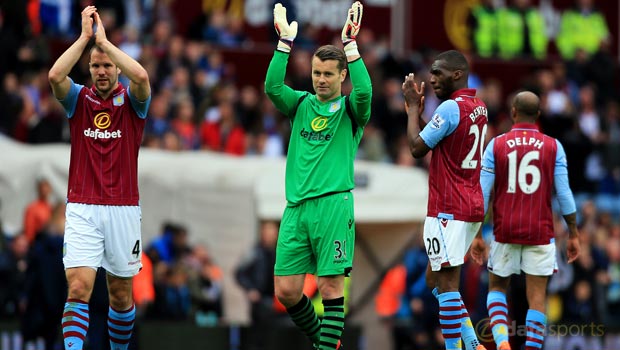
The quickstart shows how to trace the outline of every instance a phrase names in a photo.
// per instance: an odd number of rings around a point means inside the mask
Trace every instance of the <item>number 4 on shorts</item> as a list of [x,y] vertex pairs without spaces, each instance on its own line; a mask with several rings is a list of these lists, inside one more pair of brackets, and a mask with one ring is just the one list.
[[140,252],[140,240],[137,240],[133,248],[132,249],[132,254],[133,254],[137,257],[139,256]]

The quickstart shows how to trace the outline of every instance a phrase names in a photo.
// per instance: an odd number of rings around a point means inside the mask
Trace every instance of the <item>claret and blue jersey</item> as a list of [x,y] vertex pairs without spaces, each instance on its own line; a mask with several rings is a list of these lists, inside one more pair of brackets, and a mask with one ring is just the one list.
[[480,166],[488,120],[487,109],[483,101],[476,97],[476,89],[461,89],[453,93],[450,98],[439,105],[425,128],[420,132],[420,136],[427,146],[433,150],[429,172],[429,196],[427,216],[443,218],[469,222],[481,222],[483,218],[483,197],[479,181],[480,177]]
[[493,220],[495,240],[502,243],[542,245],[550,243],[554,236],[551,202],[554,187],[559,203],[562,216],[576,212],[575,203],[569,186],[566,155],[561,143],[557,140],[540,132],[535,124],[521,123],[514,125],[510,131],[492,139],[485,150],[482,166],[481,182],[484,194],[486,211],[488,207],[491,190],[495,190],[493,205]]
[[120,84],[106,100],[99,97],[94,87],[89,88],[71,81],[72,85],[66,97],[60,101],[68,116],[71,133],[71,159],[69,172],[68,201],[77,203],[111,205],[138,205],[139,198],[137,174],[137,160],[148,109],[150,104],[150,98],[143,102],[136,100],[129,90]]

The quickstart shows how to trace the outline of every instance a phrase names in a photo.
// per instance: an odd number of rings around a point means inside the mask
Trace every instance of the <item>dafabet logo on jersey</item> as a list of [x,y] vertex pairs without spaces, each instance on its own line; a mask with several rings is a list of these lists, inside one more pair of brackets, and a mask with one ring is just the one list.
[[111,118],[109,114],[105,112],[101,112],[96,115],[93,120],[95,131],[90,128],[84,130],[84,135],[91,138],[98,139],[113,139],[121,137],[121,130],[111,131],[105,130],[110,127],[111,123]]
[[328,118],[323,116],[317,116],[312,120],[310,124],[312,131],[307,131],[304,126],[300,133],[301,137],[306,139],[309,141],[329,141],[334,135],[322,132],[328,125]]

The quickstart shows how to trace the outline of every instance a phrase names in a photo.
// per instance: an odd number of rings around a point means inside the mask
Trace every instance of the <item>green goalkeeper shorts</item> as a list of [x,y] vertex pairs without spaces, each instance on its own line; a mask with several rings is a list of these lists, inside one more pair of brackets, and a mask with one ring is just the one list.
[[355,239],[354,204],[353,193],[346,191],[307,200],[296,206],[285,209],[280,227],[276,251],[275,276],[282,276],[311,273],[319,276],[348,275],[352,267]]

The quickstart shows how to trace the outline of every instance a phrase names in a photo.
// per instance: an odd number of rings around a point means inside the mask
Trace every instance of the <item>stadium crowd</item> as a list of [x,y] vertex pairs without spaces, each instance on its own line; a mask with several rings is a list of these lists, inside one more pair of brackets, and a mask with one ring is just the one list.
[[[99,6],[110,39],[149,70],[153,91],[143,146],[172,152],[208,150],[238,156],[282,157],[286,154],[290,128],[287,119],[280,115],[266,98],[261,84],[247,84],[225,57],[226,50],[245,47],[254,40],[246,34],[238,0],[225,8],[217,8],[218,1],[204,1],[202,13],[197,13],[185,35],[179,33],[174,1],[97,1],[5,1],[0,9],[0,132],[25,144],[69,142],[67,120],[48,88],[47,73],[60,46],[64,48],[79,32],[79,10],[90,2]],[[542,102],[541,129],[562,142],[567,153],[571,187],[576,195],[582,241],[582,254],[573,266],[562,266],[550,282],[550,320],[557,324],[604,325],[606,334],[620,334],[620,99],[617,80],[618,62],[604,40],[594,52],[579,51],[571,58],[551,60],[520,80],[521,87],[538,93]],[[52,313],[59,323],[66,294],[61,255],[64,220],[64,203],[49,203],[49,185],[42,179],[38,184],[39,196],[25,212],[23,233],[0,231],[0,318],[15,320],[28,316],[31,329],[24,329],[24,336],[47,336],[44,331],[50,328],[43,315]],[[141,274],[153,274],[136,289],[136,300],[141,318],[192,319],[203,325],[217,325],[222,314],[221,272],[204,246],[189,246],[186,229],[178,223],[162,223],[161,237],[145,245],[146,267]],[[372,116],[360,146],[359,159],[390,163],[408,167],[427,167],[427,160],[414,161],[406,141],[406,116],[401,89],[402,77],[410,71],[425,81],[434,50],[415,51],[402,58],[390,53],[388,40],[365,29],[357,40],[374,85]],[[379,308],[378,313],[393,327],[395,338],[413,350],[439,340],[436,313],[419,305],[436,305],[429,290],[415,283],[424,278],[425,254],[421,247],[412,247],[402,266],[406,283],[400,294],[396,293],[401,309]],[[478,55],[472,54],[470,84],[489,108],[489,130],[487,140],[510,129],[509,102],[516,91],[507,91],[500,79],[475,75]],[[288,84],[297,89],[311,91],[309,58],[316,45],[317,27],[305,26],[292,54]],[[479,276],[479,283],[463,284],[463,294],[475,324],[486,317],[485,299],[487,279],[481,266],[466,264],[467,276]],[[81,62],[70,76],[77,81],[89,81],[87,61]],[[439,104],[427,83],[426,114]],[[557,244],[561,246],[567,234],[560,220],[556,223]],[[399,290],[398,286],[386,282],[380,292]],[[586,348],[601,348],[594,339]]]

